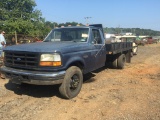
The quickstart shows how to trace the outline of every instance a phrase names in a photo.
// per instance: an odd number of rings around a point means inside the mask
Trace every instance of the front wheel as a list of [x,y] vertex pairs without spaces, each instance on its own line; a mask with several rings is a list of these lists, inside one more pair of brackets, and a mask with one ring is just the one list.
[[71,67],[67,69],[64,79],[60,87],[59,86],[59,91],[61,95],[65,98],[70,99],[76,97],[79,93],[81,89],[83,81],[83,75],[81,69],[75,66],[71,66]]

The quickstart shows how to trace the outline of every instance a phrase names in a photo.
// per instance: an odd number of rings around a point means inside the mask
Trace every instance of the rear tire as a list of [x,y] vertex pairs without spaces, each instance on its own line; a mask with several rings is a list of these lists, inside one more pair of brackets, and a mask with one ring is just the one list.
[[116,69],[118,64],[117,65],[118,61],[117,58],[113,60],[112,64],[112,68]]
[[124,63],[125,65],[126,59],[125,54],[121,54],[118,58],[117,63],[118,61],[117,68],[119,69],[123,69],[124,67]]
[[64,79],[60,87],[59,86],[59,91],[62,96],[67,99],[70,99],[76,97],[79,93],[81,89],[83,81],[83,75],[81,69],[75,66],[71,66],[71,67],[67,69]]

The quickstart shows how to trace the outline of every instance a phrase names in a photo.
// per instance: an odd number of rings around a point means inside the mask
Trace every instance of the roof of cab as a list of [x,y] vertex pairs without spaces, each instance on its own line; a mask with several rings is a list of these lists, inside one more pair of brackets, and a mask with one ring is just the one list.
[[64,28],[64,26],[57,28],[54,29],[67,28],[96,28],[94,27],[98,28],[96,27],[100,28],[104,28],[102,26],[102,24],[92,24],[88,26],[65,26]]

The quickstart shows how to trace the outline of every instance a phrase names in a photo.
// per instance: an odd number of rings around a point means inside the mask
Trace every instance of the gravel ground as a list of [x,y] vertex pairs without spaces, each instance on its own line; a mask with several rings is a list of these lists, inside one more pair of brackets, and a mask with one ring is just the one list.
[[138,55],[133,56],[132,61],[129,65],[127,62],[125,68],[122,70],[103,68],[92,73],[86,75],[82,89],[79,95],[75,98],[68,100],[62,99],[58,91],[58,85],[52,86],[18,85],[9,82],[5,79],[0,79],[0,120],[83,120],[124,120],[160,120],[160,55],[160,43],[156,44],[143,46],[139,46]]

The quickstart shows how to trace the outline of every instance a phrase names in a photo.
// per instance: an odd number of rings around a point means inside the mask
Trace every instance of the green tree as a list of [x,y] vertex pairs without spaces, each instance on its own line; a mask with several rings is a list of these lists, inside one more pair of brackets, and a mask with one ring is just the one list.
[[1,7],[0,11],[1,15],[0,14],[0,19],[5,20],[11,19],[16,20],[17,18],[21,18],[25,20],[27,20],[31,18],[33,11],[34,13],[34,8],[36,5],[36,3],[32,0],[1,0],[0,5],[0,9]]
[[33,0],[1,0],[0,5],[0,29],[3,29],[7,31],[7,33],[11,33],[11,34],[15,32],[15,30],[18,34],[33,35],[37,35],[37,36],[41,34],[41,31],[39,30],[44,30],[44,28],[45,28],[43,23],[45,22],[44,18],[41,17],[42,15],[40,11],[39,10],[35,10],[34,8],[36,5],[35,1]]

